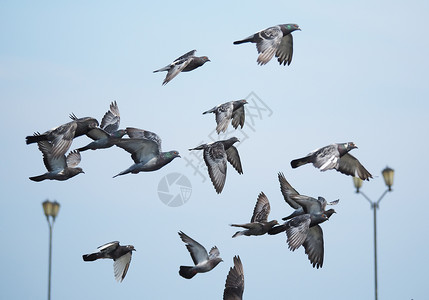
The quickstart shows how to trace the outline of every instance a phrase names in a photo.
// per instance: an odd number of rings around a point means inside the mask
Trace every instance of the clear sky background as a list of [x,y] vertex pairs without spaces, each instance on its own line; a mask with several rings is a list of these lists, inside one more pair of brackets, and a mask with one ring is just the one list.
[[[245,299],[373,299],[373,215],[367,200],[354,192],[352,178],[334,171],[321,172],[309,165],[292,170],[289,161],[302,156],[314,149],[335,142],[355,142],[359,148],[351,151],[375,177],[361,189],[375,201],[386,189],[381,172],[387,165],[395,170],[393,192],[386,195],[378,212],[379,299],[426,299],[429,293],[427,283],[428,216],[429,202],[426,193],[428,162],[428,41],[427,37],[429,5],[427,1],[248,1],[244,4],[228,1],[206,2],[82,1],[0,1],[0,96],[4,110],[0,123],[2,127],[2,153],[0,229],[2,265],[0,299],[43,299],[47,296],[48,263],[48,228],[41,204],[45,199],[56,200],[62,204],[53,230],[52,299],[221,299],[226,277],[234,255],[240,255],[245,273]],[[113,100],[117,101],[121,114],[121,127],[131,126],[156,132],[163,139],[163,150],[178,150],[182,156],[157,172],[111,177],[133,164],[129,154],[118,148],[83,152],[81,166],[85,172],[65,182],[32,182],[28,178],[45,172],[41,154],[36,145],[25,145],[25,136],[68,122],[69,113],[101,119]],[[281,171],[300,193],[329,200],[340,199],[336,214],[322,225],[325,243],[325,261],[322,269],[313,269],[302,248],[292,252],[287,249],[286,235],[230,238],[237,231],[227,224],[249,222],[258,194],[263,190],[271,202],[270,218],[278,220],[292,212],[281,196],[277,175]],[[213,115],[200,114],[218,104],[247,97],[252,91],[265,105],[266,110],[233,134],[240,138],[248,137],[238,146],[245,174],[239,176],[229,164],[225,190],[218,196],[208,178],[204,181],[186,161],[197,160],[187,149],[212,140],[215,123]],[[303,31],[294,32],[294,54],[291,66],[280,66],[275,59],[263,67],[256,65],[257,52],[254,44],[233,45],[232,41],[244,38],[264,28],[282,23],[298,23]],[[180,229],[206,247],[217,246],[224,261],[210,272],[187,280],[178,275],[179,265],[193,264],[190,255],[177,233]],[[125,281],[118,283],[114,280],[112,261],[83,262],[81,255],[95,250],[97,246],[116,240],[136,247]],[[171,173],[182,173],[192,184],[192,195],[182,207],[169,207],[158,198],[157,187],[162,178]],[[192,49],[212,60],[196,71],[180,74],[165,86],[160,86],[166,73],[151,73]],[[71,150],[86,144],[91,140],[85,136],[74,140]],[[256,115],[255,102],[246,109]]]

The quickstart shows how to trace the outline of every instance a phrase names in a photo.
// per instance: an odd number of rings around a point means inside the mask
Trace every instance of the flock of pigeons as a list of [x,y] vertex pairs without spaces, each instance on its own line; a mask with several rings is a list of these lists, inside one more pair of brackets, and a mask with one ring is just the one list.
[[[94,117],[77,118],[74,114],[70,115],[71,121],[43,133],[36,132],[31,136],[26,137],[26,144],[36,143],[43,156],[43,162],[48,172],[41,175],[30,177],[30,180],[38,182],[45,180],[67,180],[83,172],[82,168],[76,166],[81,162],[81,152],[109,148],[113,146],[119,147],[130,153],[134,164],[113,177],[133,173],[146,172],[158,170],[181,155],[175,150],[165,152],[161,151],[161,138],[156,134],[149,131],[131,127],[120,129],[120,113],[115,100],[99,123]],[[262,191],[258,196],[250,223],[238,224],[230,224],[234,227],[240,227],[244,229],[235,233],[232,237],[244,236],[271,235],[286,232],[288,247],[293,251],[303,246],[313,267],[318,268],[323,266],[324,251],[323,234],[320,224],[328,220],[336,210],[330,209],[326,210],[326,206],[337,204],[339,200],[328,203],[323,197],[314,198],[300,194],[291,186],[282,173],[278,173],[280,189],[287,204],[295,210],[292,214],[284,218],[285,223],[279,224],[277,220],[268,221],[271,206],[267,197]],[[344,174],[358,177],[365,181],[373,177],[356,158],[348,152],[357,147],[353,142],[328,145],[313,151],[301,158],[290,161],[293,169],[309,163],[322,171],[334,169]],[[289,65],[292,59],[293,47],[292,31],[301,30],[297,24],[282,24],[265,29],[233,44],[239,44],[248,42],[255,43],[259,54],[257,64],[264,65],[276,56],[280,65]],[[209,176],[217,193],[221,193],[225,185],[228,161],[239,174],[243,174],[242,165],[238,151],[234,144],[240,141],[235,136],[229,139],[201,145],[188,150],[203,150],[203,157],[208,169]],[[191,255],[194,266],[180,266],[179,272],[180,276],[189,279],[200,273],[209,272],[221,262],[218,249],[215,245],[209,252],[199,243],[181,231],[179,235]],[[114,259],[114,274],[117,281],[123,281],[129,267],[134,246],[130,245],[122,246],[115,240],[99,247],[97,252],[83,255],[83,261],[92,261],[103,258]],[[235,129],[245,126],[245,100],[237,100],[218,105],[202,114],[214,113],[217,125],[216,130],[218,134],[226,131],[230,122]],[[210,61],[206,56],[196,57],[193,49],[170,64],[153,72],[168,71],[162,85],[165,85],[181,72],[191,71]],[[225,284],[224,299],[242,299],[244,284],[243,268],[240,257],[233,257],[234,265],[230,270]],[[70,149],[73,139],[84,134],[93,140],[87,145],[72,151],[66,157],[66,152]]]

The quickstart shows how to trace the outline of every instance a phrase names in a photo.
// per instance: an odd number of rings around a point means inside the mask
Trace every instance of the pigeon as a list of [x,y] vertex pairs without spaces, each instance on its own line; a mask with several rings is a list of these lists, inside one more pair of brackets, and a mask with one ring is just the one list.
[[113,146],[120,139],[126,134],[126,130],[119,130],[120,119],[120,115],[116,100],[110,104],[109,112],[108,110],[102,119],[101,124],[99,128],[97,127],[88,131],[86,134],[89,137],[94,140],[94,141],[83,147],[76,149],[81,152],[90,149],[92,150],[109,148]]
[[70,117],[72,121],[47,131],[42,134],[36,134],[32,136],[26,136],[26,144],[36,143],[40,141],[48,141],[52,143],[51,157],[52,156],[57,159],[64,155],[70,147],[74,138],[86,134],[90,130],[99,126],[98,120],[88,117],[82,118],[78,118],[73,114],[71,114]]
[[165,85],[181,72],[186,72],[191,71],[203,65],[210,60],[207,56],[197,57],[195,55],[196,50],[192,50],[176,59],[170,64],[163,68],[153,71],[154,72],[168,71],[167,75],[162,84]]
[[122,282],[126,275],[130,264],[132,255],[132,251],[136,251],[133,245],[121,246],[118,241],[114,241],[103,245],[97,248],[99,251],[94,253],[82,255],[84,261],[94,261],[98,259],[113,259],[114,263],[114,274],[115,278],[118,282]]
[[293,38],[291,33],[296,30],[301,30],[297,24],[282,24],[280,25],[274,26],[260,31],[242,40],[236,41],[232,44],[236,45],[249,42],[256,43],[257,50],[259,54],[257,61],[258,65],[265,65],[271,60],[274,55],[277,57],[280,65],[290,65],[293,53]]
[[152,132],[140,129],[130,127],[126,127],[126,132],[130,138],[128,139],[123,138],[117,141],[115,145],[130,153],[135,164],[134,164],[127,169],[114,176],[115,177],[129,173],[136,174],[140,172],[146,172],[158,170],[172,161],[175,157],[180,157],[179,152],[175,150],[166,152],[162,152],[161,147],[161,140],[159,136]]
[[224,292],[223,296],[223,300],[241,300],[244,290],[244,278],[243,267],[239,256],[234,256],[233,260],[234,264],[234,267],[231,267],[226,279]]
[[243,174],[241,162],[237,149],[233,145],[234,143],[240,141],[235,137],[231,137],[233,138],[228,139],[201,145],[195,148],[188,149],[191,150],[203,150],[203,156],[205,163],[207,166],[209,175],[215,189],[218,194],[222,192],[225,182],[226,178],[227,166],[226,162],[228,161],[236,170],[239,174]]
[[[30,177],[29,179],[36,182],[39,182],[47,179],[52,180],[56,180],[63,181],[73,177],[79,174],[84,172],[81,167],[77,167],[81,160],[81,156],[79,151],[75,150],[70,152],[67,157],[63,155],[57,158],[53,154],[53,146],[51,142],[44,140],[37,141],[39,150],[43,153],[43,159],[46,169],[49,171],[39,176]],[[35,133],[36,138],[40,133]]]
[[181,276],[187,279],[191,279],[193,277],[198,273],[204,273],[209,271],[216,267],[222,260],[219,256],[219,251],[216,246],[212,247],[209,253],[207,253],[206,249],[200,244],[191,238],[181,231],[178,234],[183,242],[186,243],[186,246],[191,256],[195,266],[180,266],[179,273]]
[[257,200],[250,223],[242,224],[232,224],[229,226],[238,227],[242,227],[246,229],[246,230],[236,232],[232,237],[235,237],[243,235],[250,236],[262,235],[266,233],[274,226],[278,224],[277,220],[267,221],[268,216],[270,212],[270,205],[268,199],[262,191],[258,196]]
[[348,153],[351,150],[358,147],[352,142],[346,143],[338,143],[329,145],[315,150],[303,158],[295,159],[290,162],[293,169],[311,162],[315,167],[323,171],[334,169],[344,174],[356,177],[358,177],[363,180],[368,180],[373,177],[355,157]]
[[281,232],[286,231],[288,245],[290,250],[294,251],[302,245],[313,267],[320,268],[323,266],[324,253],[323,232],[319,224],[329,219],[331,215],[336,212],[333,209],[325,210],[326,205],[336,205],[340,200],[336,200],[328,203],[323,197],[314,198],[299,194],[287,181],[282,173],[278,174],[281,190],[286,202],[295,209],[294,213],[282,220],[289,220],[281,225],[273,227],[267,234],[273,235]]
[[216,130],[218,134],[226,131],[230,120],[232,120],[232,125],[236,130],[239,125],[243,128],[245,120],[245,115],[244,104],[249,103],[244,99],[242,100],[232,101],[217,105],[217,106],[207,111],[203,112],[203,114],[214,113],[215,115],[217,125]]

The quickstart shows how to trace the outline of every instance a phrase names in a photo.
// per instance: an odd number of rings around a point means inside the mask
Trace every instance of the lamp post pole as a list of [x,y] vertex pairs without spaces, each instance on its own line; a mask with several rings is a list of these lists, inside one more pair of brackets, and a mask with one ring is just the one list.
[[378,266],[377,259],[377,217],[376,219],[377,214],[377,210],[379,207],[379,203],[388,192],[392,191],[391,187],[393,183],[393,178],[394,170],[386,167],[382,172],[384,179],[388,189],[384,191],[377,201],[372,201],[367,195],[363,193],[360,189],[362,185],[362,181],[359,177],[354,177],[353,180],[356,189],[356,193],[360,193],[370,204],[373,210],[374,226],[374,283],[375,287],[374,291],[375,295],[375,300],[378,300],[378,275],[377,264]]
[[51,276],[52,256],[52,231],[56,216],[57,216],[59,209],[60,205],[57,201],[51,202],[47,200],[42,203],[45,215],[48,223],[49,229],[49,259],[48,280],[48,300],[52,299],[51,298]]

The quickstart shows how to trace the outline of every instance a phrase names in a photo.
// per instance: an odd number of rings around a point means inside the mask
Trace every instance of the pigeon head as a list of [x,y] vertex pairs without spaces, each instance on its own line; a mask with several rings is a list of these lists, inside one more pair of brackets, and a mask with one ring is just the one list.
[[222,142],[224,146],[225,150],[231,147],[234,143],[239,142],[240,142],[238,138],[237,137],[233,137],[223,141]]
[[205,62],[209,62],[211,60],[206,56],[202,56],[201,58],[203,65]]
[[246,104],[249,103],[244,99],[236,101],[233,102],[233,104],[234,110],[241,107]]
[[136,251],[136,250],[133,245],[127,245],[126,247],[131,251]]
[[348,150],[349,151],[353,149],[358,148],[353,142],[348,142],[347,144],[346,142],[346,147]]
[[112,135],[113,137],[118,138],[122,138],[126,133],[127,135],[127,131],[125,130],[118,130],[112,133]]
[[325,211],[324,215],[327,217],[328,220],[332,214],[336,213],[337,212],[333,209],[328,209],[330,210]]
[[291,33],[292,32],[296,30],[300,30],[301,31],[300,27],[296,24],[284,24],[280,26],[280,27],[282,31],[284,36]]
[[73,177],[81,173],[84,173],[83,169],[79,167],[75,167],[77,168],[73,168],[69,169],[70,175],[69,179],[70,178]]
[[179,152],[175,150],[171,150],[173,151],[165,152],[164,155],[165,158],[170,160],[170,161],[177,157],[182,157],[179,154]]
[[353,142],[350,142],[346,143],[337,144],[338,146],[338,150],[341,156],[347,153],[353,149],[357,148],[357,147]]

